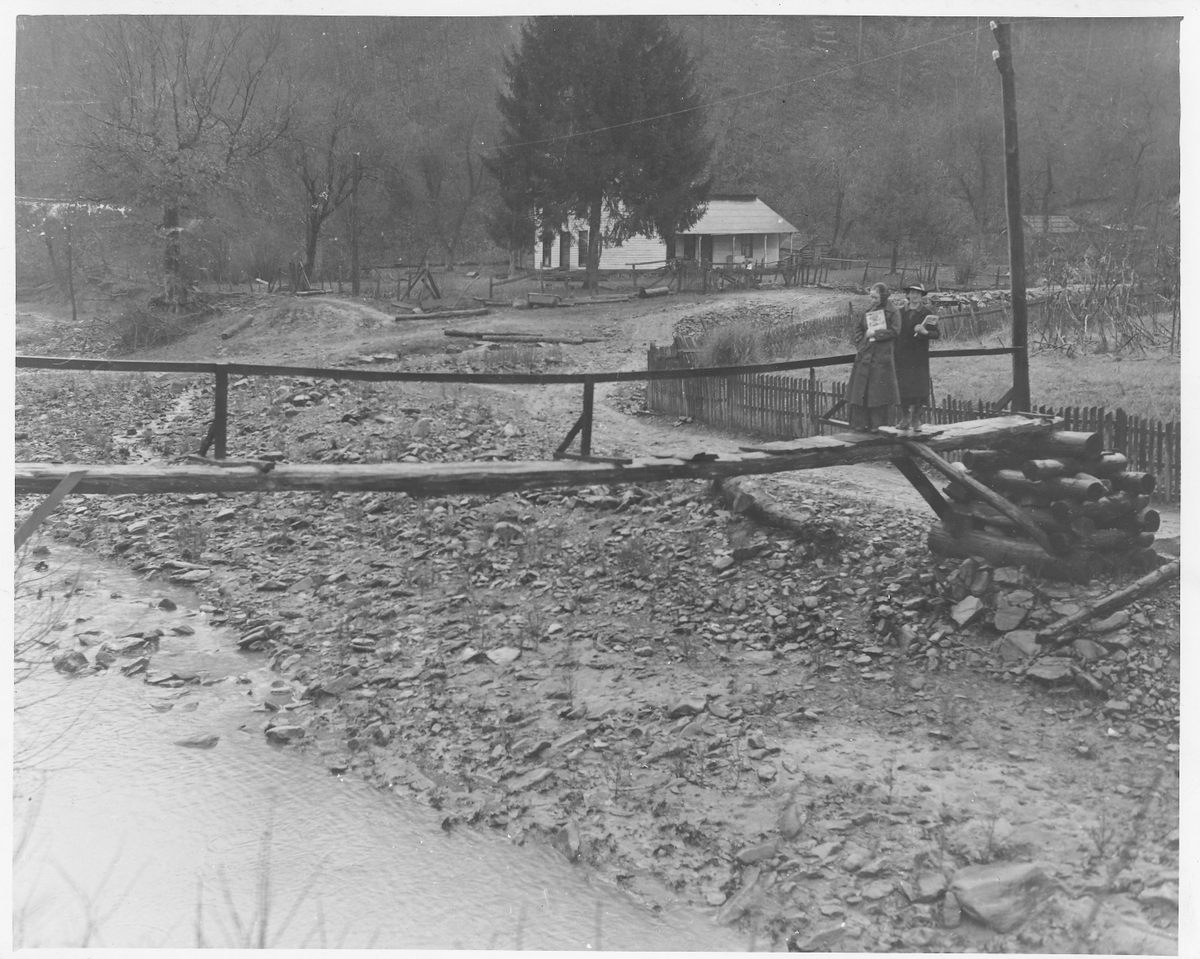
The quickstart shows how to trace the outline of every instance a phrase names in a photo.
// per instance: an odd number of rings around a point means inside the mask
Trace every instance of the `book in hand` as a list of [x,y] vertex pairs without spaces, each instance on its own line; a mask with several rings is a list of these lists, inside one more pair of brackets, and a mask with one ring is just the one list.
[[868,311],[865,315],[867,337],[875,337],[878,333],[887,329],[887,322],[885,310]]

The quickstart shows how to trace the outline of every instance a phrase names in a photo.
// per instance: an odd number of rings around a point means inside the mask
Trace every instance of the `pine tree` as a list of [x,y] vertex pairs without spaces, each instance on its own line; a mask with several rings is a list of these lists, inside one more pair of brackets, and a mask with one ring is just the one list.
[[501,145],[488,163],[511,218],[534,215],[538,230],[558,232],[571,214],[588,221],[587,286],[595,290],[600,251],[602,218],[608,216],[604,240],[616,244],[636,235],[668,237],[694,224],[702,213],[711,182],[704,177],[713,143],[705,134],[693,59],[661,16],[630,17],[534,17],[524,26],[517,51],[504,62],[508,88],[497,101],[504,123]]

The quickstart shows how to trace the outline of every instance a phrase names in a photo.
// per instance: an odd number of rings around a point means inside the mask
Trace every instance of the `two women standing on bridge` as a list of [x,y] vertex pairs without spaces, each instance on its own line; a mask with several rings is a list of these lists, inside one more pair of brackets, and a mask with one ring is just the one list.
[[871,289],[871,303],[864,314],[856,318],[852,333],[856,356],[847,389],[848,422],[852,429],[871,430],[891,424],[892,408],[901,402],[894,357],[894,343],[901,332],[902,320],[900,310],[889,302],[889,292],[885,284],[877,283]]

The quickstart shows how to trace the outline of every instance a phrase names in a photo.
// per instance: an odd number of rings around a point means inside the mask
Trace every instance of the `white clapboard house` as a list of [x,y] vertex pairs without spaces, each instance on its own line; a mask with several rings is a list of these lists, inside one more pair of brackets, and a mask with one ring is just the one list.
[[[795,228],[755,195],[722,195],[710,196],[704,212],[696,224],[670,238],[635,236],[622,243],[602,246],[599,269],[614,271],[629,270],[635,264],[660,264],[672,258],[716,264],[770,264],[779,261],[781,244],[786,248]],[[588,234],[586,221],[573,219],[559,235],[540,242],[535,261],[540,269],[585,269]]]

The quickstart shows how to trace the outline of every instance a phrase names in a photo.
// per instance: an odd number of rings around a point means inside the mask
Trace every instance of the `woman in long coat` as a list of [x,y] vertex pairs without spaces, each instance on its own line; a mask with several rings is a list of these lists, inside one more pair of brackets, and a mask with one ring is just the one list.
[[907,304],[901,309],[901,329],[894,348],[894,359],[900,394],[900,401],[903,408],[899,429],[918,431],[921,429],[923,410],[929,399],[931,387],[929,359],[929,342],[940,337],[936,314],[923,303],[927,292],[921,284],[915,284],[906,288]]
[[[901,323],[900,311],[889,302],[889,294],[886,285],[877,282],[871,289],[872,302],[863,315],[856,318],[851,335],[857,351],[847,390],[847,404],[851,429],[871,430],[891,423],[893,408],[901,401],[894,364],[893,344],[900,331]],[[884,313],[884,325],[874,330],[868,330],[868,315],[879,311]]]

